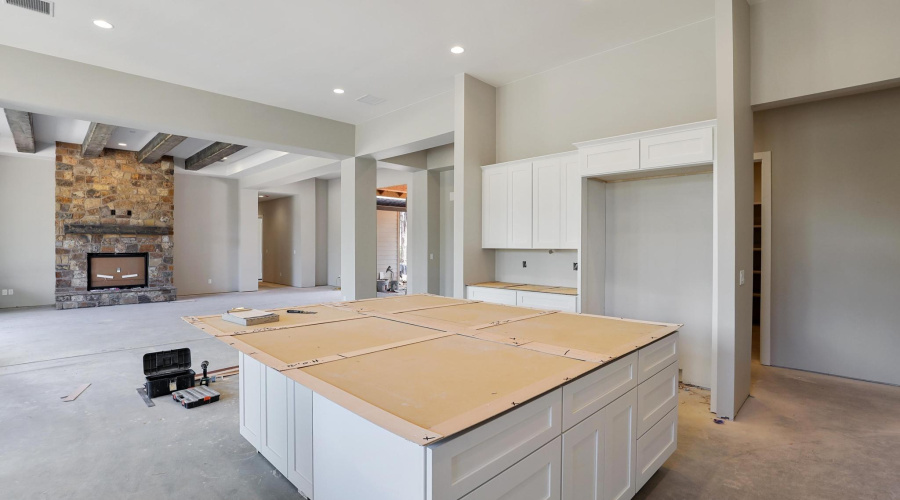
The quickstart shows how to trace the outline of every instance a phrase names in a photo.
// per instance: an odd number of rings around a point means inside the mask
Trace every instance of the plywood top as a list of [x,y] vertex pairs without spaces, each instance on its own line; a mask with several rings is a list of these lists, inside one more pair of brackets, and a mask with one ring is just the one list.
[[522,389],[556,375],[560,380],[573,370],[582,373],[598,366],[590,363],[461,336],[450,336],[438,339],[302,369],[306,373],[424,429],[436,429],[443,423],[497,401],[503,401]]
[[[200,316],[195,318],[198,322],[211,328],[216,331],[207,332],[216,335],[227,335],[242,332],[266,329],[290,327],[294,326],[360,317],[361,315],[352,311],[339,309],[322,305],[313,306],[297,306],[267,310],[279,314],[279,321],[249,326],[241,325],[223,320],[220,315]],[[287,314],[287,309],[297,309],[315,312],[315,314]]]
[[486,282],[474,284],[469,286],[506,289],[521,291],[529,291],[545,293],[550,293],[568,295],[578,295],[577,288],[569,287],[563,287],[543,285],[525,284],[521,284],[493,281],[495,282]]
[[445,321],[471,327],[514,318],[534,315],[536,310],[482,302],[446,307],[440,307],[413,311],[397,314],[401,318],[414,320],[418,318],[424,318]]
[[491,282],[485,282],[473,284],[468,286],[484,287],[487,288],[508,288],[517,286],[521,286],[523,284],[503,282],[493,281]]
[[471,301],[432,295],[408,295],[378,299],[369,299],[357,301],[336,303],[335,306],[351,310],[387,313],[393,313],[426,308],[470,303]]
[[611,353],[618,355],[623,346],[632,350],[650,342],[649,336],[670,333],[678,328],[671,325],[632,321],[598,316],[563,313],[556,313],[484,328],[479,331],[495,336],[513,338],[522,343],[533,342],[602,354]]

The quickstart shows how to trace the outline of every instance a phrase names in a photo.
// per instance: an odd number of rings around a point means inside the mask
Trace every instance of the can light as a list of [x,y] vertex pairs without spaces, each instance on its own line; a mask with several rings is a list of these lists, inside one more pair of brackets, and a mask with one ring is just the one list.
[[93,21],[94,25],[103,29],[111,29],[115,27],[112,24],[107,21],[100,19],[98,19]]
[[463,47],[459,46],[455,46],[450,49],[450,51],[454,54],[461,54],[465,52],[465,50]]
[[336,94],[343,94],[346,92],[342,89],[340,88],[336,88],[332,91]]

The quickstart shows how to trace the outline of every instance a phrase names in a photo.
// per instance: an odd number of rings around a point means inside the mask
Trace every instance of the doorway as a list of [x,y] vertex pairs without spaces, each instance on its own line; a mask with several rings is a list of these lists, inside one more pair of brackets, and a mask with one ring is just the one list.
[[754,183],[753,292],[753,342],[752,359],[758,359],[762,365],[771,365],[770,321],[771,301],[771,237],[772,205],[771,184],[772,168],[770,151],[754,154]]
[[377,272],[376,289],[378,296],[389,296],[406,293],[407,277],[407,184],[390,186],[376,189],[376,268]]

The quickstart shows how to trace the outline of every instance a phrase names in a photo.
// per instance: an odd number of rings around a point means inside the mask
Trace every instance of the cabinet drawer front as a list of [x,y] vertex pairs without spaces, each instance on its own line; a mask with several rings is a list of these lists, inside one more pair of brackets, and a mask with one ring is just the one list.
[[701,129],[661,135],[640,140],[641,157],[640,162],[640,169],[671,167],[693,164],[713,163],[713,135],[712,128]]
[[561,434],[561,390],[557,390],[459,436],[428,448],[431,472],[429,489],[433,500],[454,500],[473,490]]
[[628,356],[568,384],[563,387],[563,428],[568,429],[593,414],[633,388],[637,385],[637,366],[638,356],[636,352]]
[[677,406],[678,398],[678,364],[673,362],[666,368],[638,386],[638,436],[643,435],[647,431],[671,410]]
[[677,408],[670,411],[664,418],[637,440],[637,450],[636,485],[639,490],[673,453],[677,446]]
[[506,305],[515,306],[517,301],[516,292],[512,290],[497,289],[491,288],[475,287],[467,287],[467,298],[471,300],[477,300]]
[[577,296],[537,292],[515,292],[517,297],[517,305],[526,307],[549,310],[555,310],[576,313]]
[[633,140],[587,147],[580,149],[579,153],[582,176],[589,176],[638,170],[640,165],[640,144],[638,140]]
[[561,445],[561,436],[552,441],[464,497],[463,500],[556,500],[560,499]]
[[678,333],[675,332],[664,339],[645,347],[639,351],[639,370],[638,383],[642,383],[678,359],[677,343]]

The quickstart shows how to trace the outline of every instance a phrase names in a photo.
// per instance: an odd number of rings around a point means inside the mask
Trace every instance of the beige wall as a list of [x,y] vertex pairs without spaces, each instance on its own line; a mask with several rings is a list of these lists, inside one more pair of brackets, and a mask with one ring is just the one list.
[[771,0],[754,4],[751,10],[752,68],[752,103],[757,105],[900,78],[900,29],[896,26],[900,16],[900,2],[893,0]]
[[14,295],[0,296],[0,308],[55,304],[54,206],[55,188],[55,164],[52,157],[39,159],[5,156],[0,156],[0,215],[0,271],[0,289],[13,289]]
[[716,118],[714,22],[710,19],[664,34],[599,54],[497,88],[497,162],[574,150],[572,143]]
[[756,150],[772,152],[772,262],[771,361],[776,365],[900,385],[900,352],[900,240],[900,142],[896,141],[900,125],[900,88],[759,112],[755,116]]

